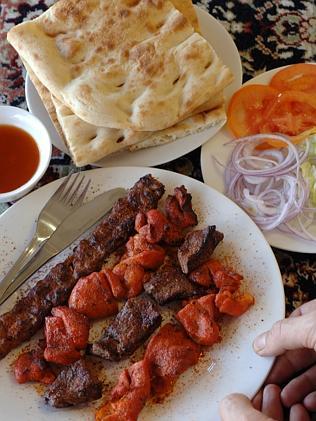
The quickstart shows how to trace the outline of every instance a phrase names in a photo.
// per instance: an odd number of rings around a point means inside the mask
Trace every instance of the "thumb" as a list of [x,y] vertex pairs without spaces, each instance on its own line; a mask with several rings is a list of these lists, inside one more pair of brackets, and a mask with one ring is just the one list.
[[226,397],[221,401],[220,406],[220,410],[221,420],[224,421],[274,421],[273,419],[268,417],[255,409],[253,407],[249,399],[245,395],[239,394],[231,394]]
[[286,319],[276,322],[270,330],[258,336],[254,341],[253,345],[254,349],[259,355],[266,356],[275,356],[283,354],[285,351],[304,348],[307,348],[316,350],[316,312],[314,311],[303,315]]

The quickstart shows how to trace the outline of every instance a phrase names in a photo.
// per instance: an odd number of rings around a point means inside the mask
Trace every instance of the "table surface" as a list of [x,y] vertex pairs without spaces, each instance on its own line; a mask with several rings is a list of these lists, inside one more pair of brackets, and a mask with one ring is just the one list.
[[[204,0],[193,2],[210,13],[223,24],[235,41],[242,60],[244,82],[261,73],[277,67],[300,62],[316,61],[316,7],[313,1],[293,0],[225,0]],[[33,18],[39,15],[55,2],[51,0],[1,0],[0,9],[0,103],[26,108],[24,88],[24,81],[25,71],[17,54],[8,44],[6,40],[6,32],[14,25]],[[286,298],[287,314],[304,302],[316,298],[316,256],[287,252],[277,249],[273,249],[279,263],[282,274]],[[180,158],[159,167],[184,174],[203,181],[200,164],[200,148]],[[75,168],[69,156],[54,148],[52,158],[47,172],[37,187],[41,186],[67,174]],[[0,214],[9,207],[12,203],[0,204]],[[86,167],[81,170],[90,168]]]

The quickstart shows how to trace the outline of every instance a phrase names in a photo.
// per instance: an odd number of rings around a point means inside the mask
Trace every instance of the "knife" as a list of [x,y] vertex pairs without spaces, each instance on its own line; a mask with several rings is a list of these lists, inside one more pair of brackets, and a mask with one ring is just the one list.
[[11,282],[3,293],[0,299],[0,305],[4,303],[32,274],[51,258],[55,256],[71,244],[86,231],[96,223],[110,211],[113,205],[118,199],[126,194],[126,190],[122,188],[116,188],[99,195],[94,199],[84,204],[64,220],[35,256],[29,261],[25,267]]

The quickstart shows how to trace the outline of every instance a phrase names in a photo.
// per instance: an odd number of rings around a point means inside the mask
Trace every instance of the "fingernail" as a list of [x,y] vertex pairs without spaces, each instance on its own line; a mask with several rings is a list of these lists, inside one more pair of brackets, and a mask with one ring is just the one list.
[[259,335],[254,341],[253,345],[255,352],[259,352],[263,350],[265,346],[266,342],[266,333],[262,333],[264,334]]

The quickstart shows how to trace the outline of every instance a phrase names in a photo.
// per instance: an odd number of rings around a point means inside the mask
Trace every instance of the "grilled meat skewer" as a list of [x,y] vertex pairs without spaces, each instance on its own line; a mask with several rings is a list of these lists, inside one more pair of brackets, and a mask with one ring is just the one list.
[[9,352],[23,342],[30,339],[43,325],[45,317],[49,315],[53,307],[66,304],[72,289],[80,277],[101,269],[104,259],[126,242],[134,230],[134,223],[137,213],[141,211],[145,212],[156,207],[164,192],[164,186],[150,175],[146,175],[139,180],[135,184],[129,191],[126,197],[118,200],[111,212],[96,228],[88,238],[81,241],[71,256],[51,269],[45,278],[36,283],[34,287],[29,290],[24,297],[17,301],[12,310],[0,316],[0,358],[2,358]]

